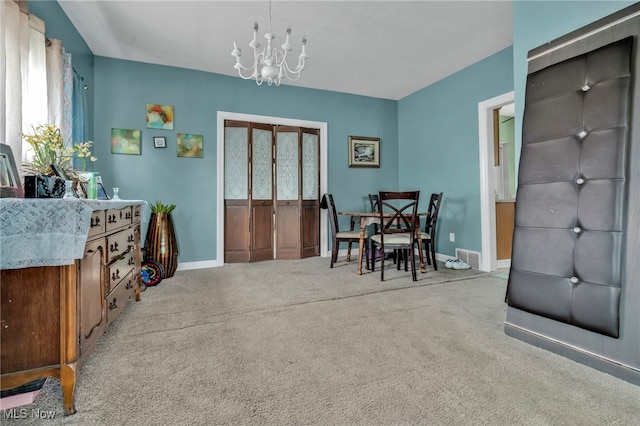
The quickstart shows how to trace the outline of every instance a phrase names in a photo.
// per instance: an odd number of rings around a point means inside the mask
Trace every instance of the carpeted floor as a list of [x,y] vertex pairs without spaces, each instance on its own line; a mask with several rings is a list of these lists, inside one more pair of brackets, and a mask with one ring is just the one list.
[[[472,270],[429,269],[414,283],[405,271],[387,270],[387,280],[381,283],[378,272],[356,276],[356,264],[342,261],[332,270],[326,257],[301,260],[264,262],[182,272],[143,293],[141,303],[131,303],[81,366],[76,394],[76,415],[63,417],[60,388],[57,380],[47,380],[44,388],[23,419],[8,419],[6,410],[0,417],[2,424],[139,425],[631,425],[640,424],[640,388],[503,334],[505,280]],[[56,412],[52,420],[38,419],[33,409]]]

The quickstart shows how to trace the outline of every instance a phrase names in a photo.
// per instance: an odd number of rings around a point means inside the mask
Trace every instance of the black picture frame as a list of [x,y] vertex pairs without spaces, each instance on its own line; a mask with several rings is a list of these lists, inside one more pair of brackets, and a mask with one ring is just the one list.
[[20,177],[11,148],[8,144],[0,144],[0,198],[24,198],[24,194],[22,185],[20,181]]
[[154,147],[157,148],[166,148],[166,137],[162,136],[155,136],[153,137]]

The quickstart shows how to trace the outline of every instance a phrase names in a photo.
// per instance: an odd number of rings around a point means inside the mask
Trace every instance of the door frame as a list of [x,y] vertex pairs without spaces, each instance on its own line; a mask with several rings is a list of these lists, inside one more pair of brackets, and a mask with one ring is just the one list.
[[499,267],[510,267],[510,260],[497,261],[496,225],[495,196],[496,184],[490,161],[494,158],[494,139],[493,110],[515,102],[515,92],[512,91],[478,103],[479,141],[480,183],[481,233],[482,249],[479,269],[488,272],[494,271]]
[[[232,120],[277,125],[312,128],[320,130],[320,179],[319,198],[327,191],[328,180],[327,175],[327,130],[328,126],[326,122],[322,122],[276,117],[221,111],[217,111],[217,198],[216,245],[216,259],[218,264],[224,264],[224,138],[224,120]],[[320,256],[326,256],[328,252],[327,215],[327,210],[321,208],[320,217]]]

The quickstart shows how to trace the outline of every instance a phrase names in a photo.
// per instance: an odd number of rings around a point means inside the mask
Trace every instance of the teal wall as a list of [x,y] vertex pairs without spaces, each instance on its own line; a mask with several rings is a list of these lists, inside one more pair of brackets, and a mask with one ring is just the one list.
[[[177,203],[175,218],[182,262],[214,260],[216,249],[216,112],[224,111],[316,121],[328,122],[328,186],[341,210],[367,208],[366,194],[384,188],[408,189],[417,187],[425,194],[443,190],[446,195],[442,208],[437,251],[452,256],[455,246],[477,251],[481,249],[477,104],[482,101],[515,90],[516,102],[516,160],[520,154],[522,113],[526,75],[526,57],[529,50],[634,3],[626,1],[513,1],[514,45],[459,72],[398,101],[392,101],[324,91],[291,87],[258,87],[252,82],[209,73],[92,56],[84,42],[56,2],[30,0],[30,10],[47,22],[47,36],[61,39],[66,50],[74,55],[73,63],[88,82],[93,121],[90,128],[98,158],[94,168],[102,174],[107,187],[119,186],[123,197]],[[347,139],[349,135],[381,137],[381,167],[377,169],[349,169],[347,163]],[[143,136],[142,156],[111,155],[109,147],[111,127],[141,129]],[[175,105],[175,131],[145,130],[145,106],[147,102]],[[176,132],[204,134],[204,159],[176,158],[175,137]],[[153,135],[167,135],[168,149],[154,149],[151,140]],[[456,232],[456,243],[449,243],[448,232]]]
[[514,0],[513,5],[513,38],[515,105],[516,158],[519,159],[522,139],[522,120],[527,72],[527,55],[529,51],[631,5],[637,2],[612,0],[604,1],[580,1]]
[[[399,150],[399,182],[402,189],[417,187],[421,190],[423,204],[428,202],[428,195],[434,192],[445,192],[440,210],[436,251],[444,254],[453,255],[457,247],[481,252],[481,232],[479,166],[478,103],[513,90],[513,62],[512,49],[508,48],[400,100],[398,108]],[[450,242],[448,235],[455,232],[456,242]]]
[[[257,86],[254,82],[221,75],[158,65],[95,57],[95,153],[98,158],[95,166],[108,186],[118,186],[122,198],[170,202],[178,205],[173,215],[179,242],[181,262],[206,261],[216,258],[217,136],[216,114],[221,111],[324,122],[328,122],[328,186],[341,210],[363,209],[366,193],[378,190],[381,181],[393,188],[397,187],[397,102],[388,100],[286,86]],[[381,165],[380,169],[349,169],[347,159],[347,141],[349,135],[381,137]],[[110,134],[113,127],[142,130],[142,156],[114,154],[110,153]],[[146,103],[155,103],[174,106],[174,131],[146,130]],[[176,133],[196,133],[204,136],[204,159],[178,158],[176,152]],[[167,149],[157,149],[153,147],[152,136],[167,136]]]

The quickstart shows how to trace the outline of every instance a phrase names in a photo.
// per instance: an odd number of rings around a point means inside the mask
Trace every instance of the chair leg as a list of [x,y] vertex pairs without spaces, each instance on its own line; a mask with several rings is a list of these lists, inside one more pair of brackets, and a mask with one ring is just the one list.
[[429,249],[430,245],[428,241],[426,240],[425,239],[423,246],[423,252],[427,254],[426,258],[428,266],[432,264],[431,257]]
[[371,260],[371,271],[374,272],[375,272],[375,268],[376,256],[375,257],[376,248],[375,244],[371,243],[369,245],[370,252],[372,253]]
[[411,249],[410,258],[411,256],[411,261],[412,275],[413,281],[417,281],[417,275],[415,257],[415,250]]
[[349,261],[351,260],[351,254],[352,242],[349,241],[348,243],[348,247],[346,260]]
[[370,258],[369,260],[370,254],[369,246],[365,241],[364,244],[363,251],[365,256],[366,262],[366,269],[369,270],[370,268]]
[[[436,258],[435,247],[433,243],[433,241],[431,241],[430,246],[430,252],[433,263],[434,269],[435,270],[437,271],[437,265]],[[427,258],[429,255],[430,254],[427,254]]]
[[334,263],[337,261],[338,252],[339,248],[339,243],[335,242],[334,243],[333,245],[331,259],[330,268],[333,268]]

